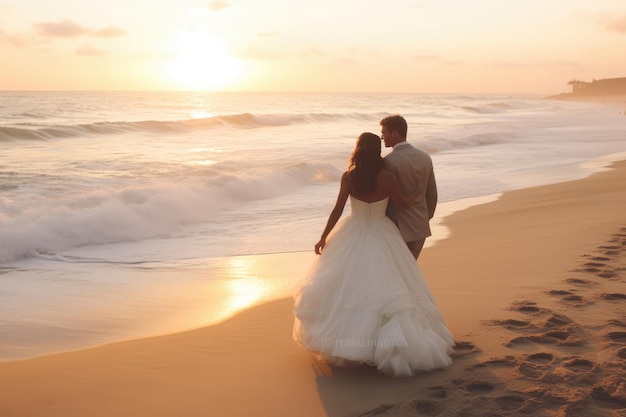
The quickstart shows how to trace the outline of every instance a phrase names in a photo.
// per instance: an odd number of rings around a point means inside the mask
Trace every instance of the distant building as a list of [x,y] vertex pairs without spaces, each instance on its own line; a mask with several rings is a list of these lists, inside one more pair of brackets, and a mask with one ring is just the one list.
[[579,96],[595,96],[618,95],[626,95],[626,77],[618,78],[595,80],[595,79],[591,82],[587,82],[574,79],[568,82],[567,84],[572,86],[572,95]]

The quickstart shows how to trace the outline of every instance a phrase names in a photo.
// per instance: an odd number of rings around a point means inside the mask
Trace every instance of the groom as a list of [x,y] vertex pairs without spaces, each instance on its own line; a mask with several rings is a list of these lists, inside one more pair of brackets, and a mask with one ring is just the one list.
[[387,116],[379,122],[382,127],[381,136],[386,147],[392,147],[393,151],[384,158],[386,167],[396,175],[402,193],[408,198],[414,198],[412,205],[405,209],[398,208],[390,201],[387,210],[387,216],[396,223],[402,236],[414,257],[417,260],[425,242],[426,237],[431,236],[429,221],[434,215],[437,202],[437,191],[432,161],[430,155],[406,142],[407,130],[407,121],[400,115]]

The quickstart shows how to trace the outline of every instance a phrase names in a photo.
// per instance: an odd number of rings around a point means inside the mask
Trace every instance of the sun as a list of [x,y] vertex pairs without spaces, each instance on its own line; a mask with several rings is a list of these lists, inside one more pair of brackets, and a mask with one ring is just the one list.
[[225,89],[235,84],[241,76],[243,71],[243,65],[242,61],[231,56],[228,51],[228,45],[224,40],[208,33],[192,32],[183,32],[179,37],[175,46],[174,58],[166,63],[166,70],[169,77],[178,87],[195,90],[206,90]]

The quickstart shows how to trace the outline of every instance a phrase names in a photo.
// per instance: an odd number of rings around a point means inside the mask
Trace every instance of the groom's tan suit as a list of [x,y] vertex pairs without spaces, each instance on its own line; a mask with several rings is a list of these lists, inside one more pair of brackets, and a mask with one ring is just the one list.
[[399,209],[390,201],[387,211],[387,216],[396,223],[405,242],[411,242],[422,241],[431,234],[429,220],[433,217],[437,202],[437,190],[433,168],[432,160],[429,154],[417,148],[406,142],[400,142],[394,146],[393,151],[384,158],[386,167],[396,175],[402,193],[408,198],[413,198],[414,202],[406,209]]

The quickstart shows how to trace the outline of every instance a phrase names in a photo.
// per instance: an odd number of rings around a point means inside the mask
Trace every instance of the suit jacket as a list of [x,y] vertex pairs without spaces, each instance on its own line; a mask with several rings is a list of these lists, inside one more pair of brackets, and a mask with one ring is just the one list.
[[398,227],[403,238],[407,242],[420,240],[432,235],[428,221],[433,217],[437,202],[437,190],[432,161],[430,155],[406,142],[401,142],[395,146],[391,153],[384,158],[386,167],[396,175],[400,190],[407,198],[416,198],[411,206],[405,209],[399,208],[390,200],[387,210],[387,215]]

